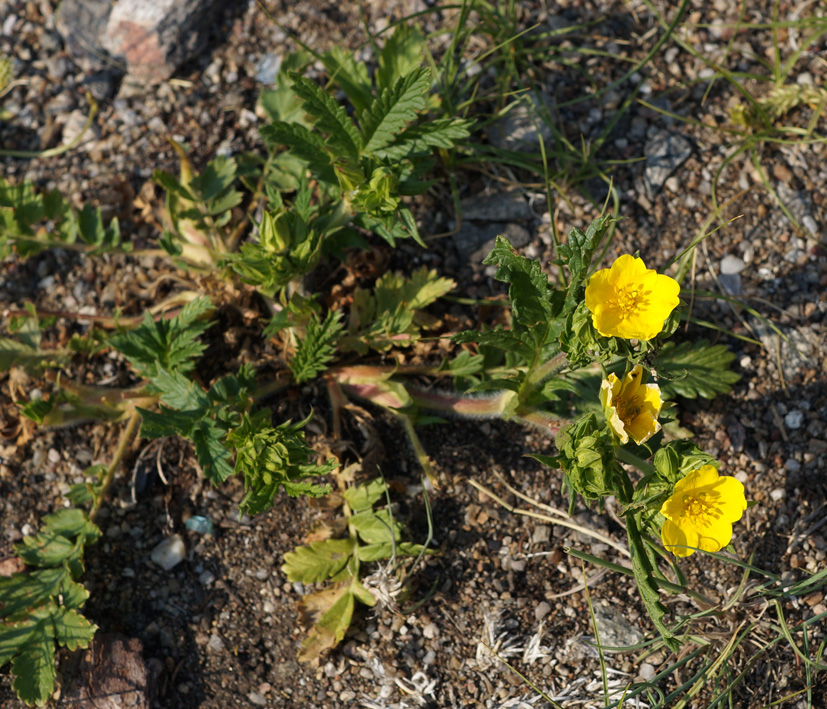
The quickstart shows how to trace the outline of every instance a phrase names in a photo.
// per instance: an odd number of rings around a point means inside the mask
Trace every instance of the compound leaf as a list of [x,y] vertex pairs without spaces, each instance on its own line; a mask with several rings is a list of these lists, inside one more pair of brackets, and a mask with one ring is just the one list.
[[684,342],[677,345],[673,342],[667,342],[655,358],[654,367],[659,376],[659,384],[665,397],[681,396],[691,399],[700,397],[710,399],[720,394],[729,392],[733,384],[741,378],[738,374],[728,369],[735,356],[723,344],[711,345],[705,339],[693,342]]
[[362,143],[364,152],[370,154],[374,151],[389,145],[408,123],[416,119],[418,111],[422,111],[426,108],[424,96],[430,86],[431,80],[430,69],[420,68],[397,80],[392,87],[382,90],[379,96],[362,117],[361,132]]

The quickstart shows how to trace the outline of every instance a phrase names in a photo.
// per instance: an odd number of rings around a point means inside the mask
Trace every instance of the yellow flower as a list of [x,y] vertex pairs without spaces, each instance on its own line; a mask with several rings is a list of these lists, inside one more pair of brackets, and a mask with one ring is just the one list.
[[637,444],[642,444],[661,429],[658,419],[662,406],[661,392],[657,384],[643,384],[643,371],[641,365],[637,365],[620,381],[616,375],[611,374],[601,384],[600,399],[606,416],[611,427],[624,444],[628,442],[630,433]]
[[734,477],[720,476],[712,465],[704,465],[699,469],[691,472],[676,484],[673,494],[663,504],[660,511],[666,520],[662,528],[661,536],[664,546],[677,556],[689,556],[697,549],[712,552],[718,551],[727,545],[732,537],[732,524],[740,519],[747,506],[743,484]]
[[619,257],[610,268],[597,271],[590,279],[585,292],[586,306],[592,313],[593,324],[600,334],[607,337],[618,337],[627,339],[650,340],[663,330],[664,321],[679,303],[680,286],[674,279],[647,268],[642,260],[627,254]]

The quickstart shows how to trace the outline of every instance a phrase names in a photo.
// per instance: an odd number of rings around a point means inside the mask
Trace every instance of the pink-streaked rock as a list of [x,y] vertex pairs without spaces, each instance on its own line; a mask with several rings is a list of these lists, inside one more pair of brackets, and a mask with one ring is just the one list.
[[150,84],[156,84],[170,77],[180,65],[197,55],[205,45],[212,22],[220,5],[219,0],[118,0],[114,4],[97,0],[63,0],[55,22],[72,57],[83,69],[92,70],[115,66],[124,69],[134,81]]

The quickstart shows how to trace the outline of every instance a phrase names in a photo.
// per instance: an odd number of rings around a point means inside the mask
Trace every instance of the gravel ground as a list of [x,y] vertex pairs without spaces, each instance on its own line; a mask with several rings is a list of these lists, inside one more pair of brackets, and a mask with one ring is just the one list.
[[[281,499],[275,509],[254,519],[237,518],[242,487],[231,483],[217,490],[202,482],[192,450],[181,441],[138,442],[100,522],[105,537],[88,554],[86,614],[106,632],[139,639],[152,674],[156,707],[544,707],[524,680],[490,654],[486,645],[564,706],[604,706],[581,565],[562,551],[571,546],[622,563],[616,549],[552,523],[511,513],[469,484],[473,480],[525,508],[503,481],[531,499],[565,510],[560,473],[543,468],[524,454],[550,451],[553,442],[539,433],[501,422],[452,422],[419,434],[442,483],[432,498],[436,554],[415,572],[406,611],[361,613],[343,645],[315,666],[299,665],[296,601],[306,589],[286,581],[278,567],[323,512],[303,500]],[[824,245],[825,146],[763,143],[754,148],[767,180],[800,225],[797,229],[764,186],[756,166],[740,156],[716,180],[724,216],[739,217],[699,247],[691,278],[700,290],[737,295],[750,307],[698,296],[692,303],[693,317],[756,342],[693,326],[684,335],[724,341],[735,354],[740,380],[731,394],[708,401],[679,401],[680,423],[744,485],[756,503],[736,530],[734,545],[741,558],[790,580],[824,568],[827,393],[825,333],[827,255]],[[76,135],[87,113],[84,90],[92,91],[100,107],[93,130],[77,149],[44,161],[0,157],[3,176],[59,188],[80,204],[91,200],[122,220],[125,232],[137,246],[158,235],[142,210],[158,193],[148,180],[154,168],[178,169],[166,135],[187,143],[197,166],[212,156],[259,146],[256,98],[275,60],[292,47],[284,32],[252,4],[224,13],[205,53],[180,68],[173,79],[146,93],[126,92],[116,72],[83,72],[68,58],[53,23],[53,3],[0,1],[0,50],[16,58],[16,74],[24,81],[3,100],[13,119],[0,125],[0,145],[8,151],[52,148]],[[569,141],[602,142],[597,158],[611,171],[623,218],[608,258],[638,249],[649,266],[663,264],[689,244],[713,213],[711,197],[717,172],[736,143],[716,127],[728,126],[738,96],[725,81],[710,83],[705,65],[671,42],[649,64],[599,99],[558,108]],[[389,254],[390,268],[426,262],[459,281],[461,294],[481,298],[501,290],[478,260],[495,234],[506,233],[528,256],[550,259],[551,234],[544,189],[513,170],[487,165],[457,172],[465,214],[460,225],[447,190],[438,186],[417,204],[425,236],[459,228],[451,238],[434,239],[428,254],[406,245]],[[170,270],[162,261],[117,257],[90,260],[57,249],[23,261],[10,257],[0,266],[0,305],[20,309],[28,299],[44,310],[138,314],[170,286],[153,285]],[[545,102],[562,104],[583,94],[583,81],[572,65],[590,72],[600,86],[620,78],[629,66],[610,57],[643,58],[661,31],[642,2],[523,2],[521,25],[556,30],[601,15],[603,20],[559,44],[557,52],[531,68]],[[89,423],[72,429],[41,431],[19,446],[16,432],[0,441],[0,559],[52,509],[86,466],[106,459],[119,432]],[[424,540],[427,530],[414,453],[394,444],[402,434],[396,424],[372,410],[371,430],[350,423],[354,447],[380,465],[392,484],[415,542]],[[280,24],[317,49],[359,45],[365,39],[357,4],[307,0],[264,3]],[[736,3],[692,1],[688,20],[698,24],[683,37],[715,62],[739,55],[738,71],[757,70],[749,55],[770,56],[769,32],[735,35],[725,23],[737,19]],[[652,630],[632,583],[610,573],[589,582],[604,644],[634,644]],[[784,642],[751,665],[734,706],[806,706],[802,697],[781,699],[805,687],[805,670]],[[600,179],[572,186],[550,211],[562,231],[591,222],[607,192]],[[682,564],[692,583],[717,600],[731,597],[741,578],[736,569],[696,555]],[[662,652],[609,654],[610,680],[618,685],[652,677],[671,659]],[[325,443],[324,392],[310,387],[294,398],[269,402],[280,419],[322,412],[310,438]],[[742,623],[763,611],[744,601],[704,629],[713,647],[723,647]],[[124,386],[129,380],[123,361],[101,354],[79,373],[80,380]],[[151,549],[176,532],[186,542],[186,560],[167,573],[148,560]],[[482,129],[489,142],[511,147],[533,128],[516,111],[505,122]],[[824,44],[806,51],[791,82],[825,86]],[[366,2],[366,23],[375,32],[395,13],[425,9],[431,2]],[[574,521],[625,543],[623,529],[611,516],[578,505]],[[819,591],[783,602],[789,625],[826,611]],[[15,396],[43,383],[0,377],[0,424],[9,424]],[[210,358],[220,359],[238,322],[211,330]],[[211,518],[216,533],[201,536],[184,528],[192,514]],[[0,671],[0,706],[17,707],[6,669]],[[452,26],[452,11],[423,16],[430,32]],[[784,116],[788,125],[807,126],[814,109],[804,105]],[[746,20],[771,18],[771,2],[751,2]],[[827,683],[818,676],[811,707],[827,706]],[[619,106],[637,89],[639,99],[607,133]],[[79,326],[62,319],[51,336],[56,343]],[[687,597],[666,601],[679,614],[696,610]],[[784,53],[793,52],[801,38],[790,32],[781,38]],[[438,57],[450,37],[438,33],[433,44]],[[745,669],[746,653],[732,660],[732,673]],[[816,646],[825,636],[821,626],[810,640]],[[689,706],[707,706],[703,691]],[[797,9],[782,1],[780,17]],[[783,338],[756,315],[771,319]],[[584,47],[610,56],[579,54]]]

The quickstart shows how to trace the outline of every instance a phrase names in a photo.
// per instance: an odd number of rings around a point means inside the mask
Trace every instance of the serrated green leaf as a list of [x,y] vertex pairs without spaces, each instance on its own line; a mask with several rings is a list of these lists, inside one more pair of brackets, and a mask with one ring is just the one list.
[[33,536],[26,536],[21,543],[15,545],[15,552],[25,563],[31,566],[46,567],[58,565],[77,557],[82,552],[82,546],[75,541],[69,539],[59,534],[51,533],[40,533]]
[[179,314],[169,320],[160,319],[156,321],[147,310],[143,320],[137,328],[117,333],[109,339],[109,343],[126,357],[140,375],[150,379],[157,375],[159,366],[172,372],[179,372],[185,374],[193,369],[196,359],[206,347],[198,338],[212,324],[207,320],[201,318],[214,309],[208,298],[196,298],[185,305]]
[[424,95],[429,89],[431,82],[430,69],[420,68],[396,80],[392,87],[382,90],[378,97],[363,115],[361,121],[361,134],[363,151],[368,154],[389,145],[408,123],[416,119],[417,112],[425,109]]
[[222,483],[233,474],[234,470],[230,462],[232,455],[222,441],[225,432],[220,429],[212,419],[202,419],[192,432],[192,438],[199,463],[203,469],[206,477],[215,485]]
[[313,542],[308,546],[302,546],[284,555],[284,563],[281,568],[291,582],[313,583],[333,577],[345,567],[355,550],[354,542],[349,539],[329,539]]
[[429,269],[424,266],[414,271],[408,278],[398,273],[387,272],[377,280],[374,290],[377,306],[380,311],[392,312],[402,305],[409,311],[423,309],[454,288],[456,284],[453,280],[440,277],[435,269]]
[[349,525],[356,529],[360,538],[367,544],[375,544],[390,543],[401,540],[401,525],[392,518],[388,509],[376,511],[369,509],[360,512],[351,516],[348,520]]
[[172,407],[182,412],[197,411],[204,411],[211,405],[208,397],[199,385],[178,372],[171,372],[158,365],[158,372],[151,380],[160,393],[162,401]]
[[534,353],[534,348],[523,340],[519,334],[498,328],[494,330],[484,331],[471,330],[458,333],[451,338],[453,342],[462,343],[476,343],[483,346],[488,346],[516,354],[526,361],[530,361]]
[[233,157],[219,156],[209,162],[202,173],[194,180],[194,184],[197,188],[203,201],[208,202],[213,200],[231,187],[236,177],[237,165]]
[[56,677],[55,656],[55,646],[49,617],[36,612],[33,616],[38,619],[26,644],[12,660],[13,687],[19,698],[28,704],[39,706],[45,705],[54,690]]
[[65,537],[73,538],[82,537],[84,544],[89,544],[100,538],[101,530],[91,521],[83,510],[75,508],[66,508],[55,513],[44,516],[42,520],[42,529],[44,533],[60,534]]
[[355,512],[371,509],[380,499],[384,499],[387,490],[387,486],[381,478],[375,478],[367,482],[359,485],[355,487],[351,487],[344,491],[343,496],[350,507]]
[[8,578],[0,578],[0,597],[2,601],[0,608],[0,617],[16,620],[18,615],[27,613],[29,609],[37,606],[61,595],[71,595],[72,607],[80,607],[75,603],[80,600],[80,606],[89,594],[83,587],[72,580],[69,569],[63,566],[30,572],[17,573]]
[[659,384],[664,397],[682,396],[691,399],[699,397],[710,399],[717,395],[731,391],[732,385],[740,379],[740,375],[728,369],[735,356],[723,344],[711,345],[705,339],[692,342],[684,342],[678,345],[673,342],[667,342],[655,358],[654,367],[659,377]]
[[307,162],[311,171],[326,182],[334,183],[336,179],[332,167],[331,156],[326,152],[323,139],[320,135],[299,124],[277,121],[263,127],[260,131],[264,139],[272,143],[287,146],[293,154]]
[[[403,131],[390,143],[384,147],[374,151],[373,156],[383,160],[401,160],[408,157],[429,152],[435,148],[448,149],[456,147],[458,143],[469,136],[473,121],[456,118],[439,118],[420,125],[410,126]],[[405,191],[405,194],[419,194],[424,190],[417,190],[413,192]]]
[[305,337],[299,340],[294,357],[289,361],[289,366],[297,383],[301,383],[312,379],[324,370],[335,355],[337,341],[344,327],[341,312],[337,311],[329,311],[324,320],[319,322],[316,315],[307,325]]
[[614,221],[614,216],[606,215],[597,219],[590,225],[585,233],[576,228],[572,228],[568,235],[567,243],[559,245],[560,264],[568,267],[570,276],[569,285],[569,297],[573,299],[575,291],[583,284],[589,269],[594,253],[599,246],[608,228]]
[[292,71],[290,75],[293,82],[293,90],[304,102],[304,107],[307,112],[316,119],[316,127],[330,136],[327,143],[334,151],[340,151],[343,155],[352,159],[358,159],[360,152],[361,141],[359,133],[343,107],[338,105],[330,95],[312,81]]
[[537,324],[550,322],[554,315],[550,305],[552,291],[546,275],[542,270],[538,261],[528,259],[516,253],[510,243],[498,234],[494,248],[482,262],[487,265],[494,264],[498,267],[495,275],[496,279],[509,284],[509,297],[512,307],[514,319],[526,328]]
[[58,608],[52,618],[55,635],[55,639],[59,645],[71,650],[88,647],[98,627],[91,623],[82,615],[74,610],[63,608]]
[[36,629],[36,625],[26,618],[25,620],[11,623],[7,622],[0,622],[0,669],[9,662],[20,649],[28,644]]
[[376,73],[377,86],[380,91],[391,87],[400,79],[415,71],[423,63],[425,47],[424,37],[418,28],[412,25],[400,24],[395,29],[393,33],[385,42],[378,59],[378,69]]
[[659,600],[657,583],[655,579],[656,563],[647,549],[640,532],[640,513],[626,514],[627,530],[627,535],[632,556],[632,569],[643,602],[648,614],[668,647],[674,652],[678,652],[681,645],[672,632],[664,623],[663,618],[667,610]]

